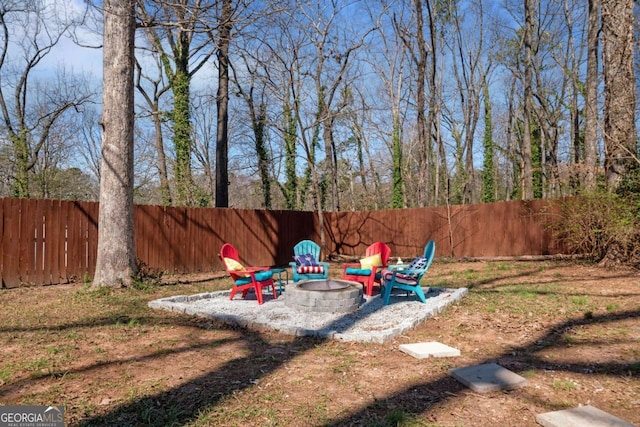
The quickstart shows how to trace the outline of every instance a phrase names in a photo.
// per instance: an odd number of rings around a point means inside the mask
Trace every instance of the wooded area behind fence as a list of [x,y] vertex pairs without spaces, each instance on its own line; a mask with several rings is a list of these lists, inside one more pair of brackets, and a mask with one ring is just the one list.
[[[489,257],[563,254],[562,244],[553,235],[548,226],[553,215],[558,212],[559,201],[535,200],[470,205],[361,212],[328,212],[324,214],[326,246],[323,250],[323,258],[338,256],[358,258],[363,255],[367,246],[376,241],[383,241],[391,247],[393,257],[411,258],[421,254],[428,239],[436,240],[436,257]],[[237,248],[243,261],[251,265],[284,265],[291,261],[293,247],[299,240],[308,239],[321,243],[318,215],[313,212],[171,207],[140,205],[135,207],[135,237],[137,258],[149,269],[171,273],[190,273],[222,270],[218,254],[223,243],[229,242]],[[96,263],[99,203],[52,200],[15,199],[0,199],[0,254],[2,287],[9,288],[25,285],[66,283],[92,279]]]

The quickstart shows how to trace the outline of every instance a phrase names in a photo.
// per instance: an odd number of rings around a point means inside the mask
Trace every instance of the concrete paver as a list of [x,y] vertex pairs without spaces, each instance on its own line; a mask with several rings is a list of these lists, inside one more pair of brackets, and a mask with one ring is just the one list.
[[536,422],[545,427],[582,427],[586,426],[593,427],[637,427],[626,421],[590,405],[563,410],[545,413],[536,415]]
[[500,390],[510,390],[522,387],[527,384],[527,380],[515,373],[495,363],[486,364],[450,369],[450,375],[468,387],[477,392],[481,393]]
[[438,342],[432,341],[434,342],[427,342],[406,344],[402,344],[399,346],[399,350],[416,358],[421,359],[431,357],[455,357],[460,355],[460,350]]

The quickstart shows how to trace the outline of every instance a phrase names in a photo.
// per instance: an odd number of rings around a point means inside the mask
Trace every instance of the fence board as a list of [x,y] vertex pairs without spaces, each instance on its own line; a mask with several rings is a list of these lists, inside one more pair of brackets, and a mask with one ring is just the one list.
[[67,260],[67,277],[71,280],[77,279],[82,280],[82,276],[77,277],[77,273],[83,270],[83,261],[85,258],[85,252],[83,244],[84,236],[82,224],[81,205],[75,202],[67,211],[67,239],[65,247]]
[[29,275],[33,262],[33,246],[34,242],[33,229],[33,214],[35,201],[31,201],[26,199],[19,199],[18,202],[20,206],[19,211],[19,231],[16,243],[19,248],[18,264],[19,272],[18,277],[22,283],[29,283]]
[[[321,241],[318,231],[319,227],[316,213],[310,212],[280,211],[273,211],[274,220],[276,229],[274,235],[274,249],[275,254],[274,265],[281,266],[287,266],[293,259],[293,248],[300,240],[310,240],[314,241],[320,245]],[[321,259],[326,259],[330,252],[325,248],[321,248]],[[324,218],[328,218],[326,214]]]
[[192,271],[209,271],[213,270],[215,261],[219,247],[215,247],[211,244],[215,231],[216,225],[211,215],[212,209],[199,208],[197,211],[198,215],[198,220],[195,224],[195,228],[192,233],[193,237],[191,241],[197,244],[191,245],[194,251],[193,256],[194,265],[192,267]]
[[99,208],[98,203],[92,202],[79,202],[75,201],[71,203],[68,220],[68,239],[66,247],[67,248],[68,270],[69,280],[84,280],[93,277],[97,255],[97,245],[98,235],[97,231]]
[[60,269],[59,271],[60,283],[67,283],[70,279],[69,258],[68,254],[69,234],[69,222],[70,212],[72,204],[70,202],[62,201],[59,204],[60,208],[59,219],[60,222],[59,227],[60,231],[58,235],[61,240],[58,242],[59,252],[59,261]]
[[71,203],[64,201],[60,201],[59,204],[58,227],[57,225],[59,242],[57,242],[58,252],[58,271],[59,283],[68,283],[69,279],[68,256],[67,252],[68,240],[68,229],[69,227],[68,220]]
[[186,255],[187,245],[186,237],[187,217],[187,208],[177,208],[179,209],[167,210],[173,222],[172,249],[175,262],[175,271],[180,272],[187,271],[185,267],[184,259]]
[[157,268],[161,265],[159,260],[163,258],[169,262],[168,254],[164,253],[168,244],[165,233],[162,227],[163,223],[163,209],[159,206],[144,205],[137,207],[134,211],[134,221],[135,237],[136,255],[139,260],[144,260],[146,265],[153,268]]
[[49,284],[60,283],[58,258],[59,256],[59,244],[61,240],[59,236],[60,214],[59,201],[53,200],[43,200],[43,232],[42,239],[43,263],[42,267],[44,284]]
[[44,243],[45,245],[45,223],[44,219],[45,213],[44,211],[46,200],[36,200],[36,202],[33,206],[33,210],[31,214],[32,220],[33,246],[30,250],[33,256],[29,274],[29,282],[41,284],[47,282],[44,263],[45,253]]
[[3,264],[2,283],[3,287],[12,288],[16,287],[20,285],[20,256],[21,248],[19,247],[20,233],[21,208],[19,199],[3,199],[3,236],[2,234]]

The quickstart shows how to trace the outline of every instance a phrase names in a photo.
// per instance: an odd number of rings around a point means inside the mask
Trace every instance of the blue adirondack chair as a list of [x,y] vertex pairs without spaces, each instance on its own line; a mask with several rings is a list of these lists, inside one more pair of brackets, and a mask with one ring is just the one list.
[[320,261],[320,246],[311,240],[302,240],[293,247],[294,257],[297,261],[290,262],[292,273],[293,283],[303,280],[327,280],[329,271],[329,262]]
[[407,266],[402,266],[383,271],[383,297],[384,305],[388,305],[392,289],[395,288],[404,290],[415,293],[422,303],[426,303],[426,299],[423,288],[420,284],[421,279],[432,263],[435,253],[435,241],[430,240],[426,246],[423,256],[416,258]]

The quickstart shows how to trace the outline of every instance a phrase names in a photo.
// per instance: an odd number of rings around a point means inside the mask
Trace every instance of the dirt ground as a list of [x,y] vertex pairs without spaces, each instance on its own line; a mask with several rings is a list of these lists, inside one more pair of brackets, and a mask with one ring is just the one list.
[[[640,274],[629,268],[605,269],[582,262],[434,262],[422,285],[468,287],[470,292],[463,300],[396,339],[384,344],[346,343],[294,337],[270,331],[255,332],[218,325],[207,320],[147,308],[146,302],[161,297],[228,288],[228,279],[210,275],[171,277],[165,285],[141,290],[89,291],[81,284],[2,290],[0,313],[0,404],[64,404],[67,425],[327,426],[537,426],[536,414],[588,404],[640,426]],[[528,379],[526,387],[511,391],[476,393],[449,376],[449,368],[494,362]],[[399,344],[437,341],[461,350],[461,357],[415,359],[399,351]]]

